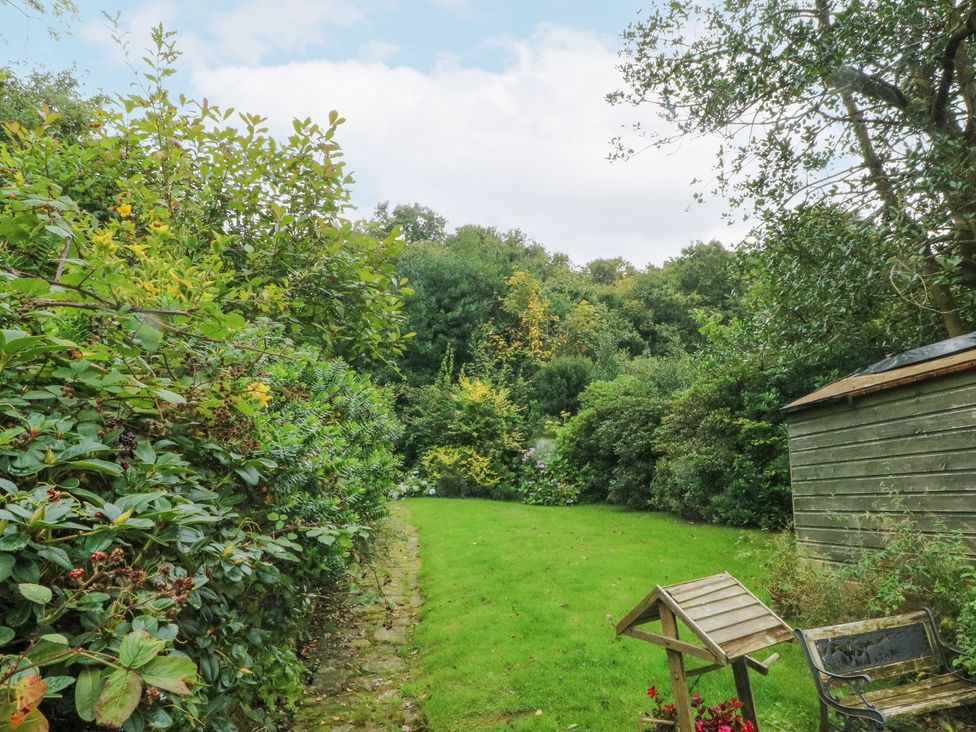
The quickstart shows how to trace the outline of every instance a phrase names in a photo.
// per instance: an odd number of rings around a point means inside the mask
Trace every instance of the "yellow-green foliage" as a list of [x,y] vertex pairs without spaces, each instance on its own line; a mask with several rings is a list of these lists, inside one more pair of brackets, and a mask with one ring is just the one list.
[[490,495],[500,497],[498,492],[511,489],[514,460],[522,451],[523,436],[518,427],[521,409],[512,402],[507,389],[495,386],[482,379],[470,378],[462,374],[457,383],[439,387],[430,395],[432,402],[440,401],[444,409],[439,413],[440,423],[428,436],[430,443],[421,455],[421,469],[429,479],[436,481],[441,492],[453,495]]

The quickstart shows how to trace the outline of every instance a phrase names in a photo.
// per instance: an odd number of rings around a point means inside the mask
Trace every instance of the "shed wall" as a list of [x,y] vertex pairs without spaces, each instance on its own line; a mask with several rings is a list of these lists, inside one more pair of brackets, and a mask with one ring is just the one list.
[[793,414],[789,419],[791,476],[797,541],[802,555],[814,559],[843,562],[861,547],[882,547],[889,527],[909,513],[917,528],[930,534],[948,530],[962,533],[971,557],[976,561],[976,372],[970,371],[873,394],[853,401],[827,404]]

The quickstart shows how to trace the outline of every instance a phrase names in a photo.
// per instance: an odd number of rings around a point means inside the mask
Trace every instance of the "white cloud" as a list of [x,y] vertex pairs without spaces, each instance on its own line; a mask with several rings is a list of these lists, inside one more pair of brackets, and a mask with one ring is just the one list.
[[[338,135],[356,179],[355,198],[365,216],[377,201],[420,202],[446,215],[452,224],[475,223],[521,229],[551,249],[566,252],[579,263],[595,257],[623,255],[638,264],[663,261],[692,240],[715,237],[731,243],[742,231],[728,232],[720,219],[721,201],[703,206],[693,203],[690,181],[709,177],[715,145],[710,141],[687,142],[669,155],[653,150],[628,163],[608,163],[609,139],[634,117],[634,111],[608,106],[603,95],[620,85],[613,44],[592,33],[547,25],[528,39],[504,41],[509,58],[500,71],[484,71],[447,56],[429,73],[371,58],[336,62],[321,59],[268,67],[255,64],[196,68],[192,79],[196,92],[222,104],[269,115],[273,131],[286,133],[292,116],[324,119],[335,108],[348,120]],[[640,110],[646,122],[652,111]]]

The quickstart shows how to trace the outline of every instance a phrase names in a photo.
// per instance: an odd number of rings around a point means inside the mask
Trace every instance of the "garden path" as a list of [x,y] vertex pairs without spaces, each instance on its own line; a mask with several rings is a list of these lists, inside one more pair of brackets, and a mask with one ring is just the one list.
[[[373,572],[368,571],[363,580],[363,595],[348,595],[336,614],[341,622],[321,638],[317,652],[318,670],[306,693],[305,701],[296,716],[293,731],[328,730],[332,732],[421,732],[427,728],[419,703],[404,694],[401,686],[410,679],[410,664],[417,651],[411,644],[412,631],[417,622],[421,603],[419,588],[419,541],[415,530],[408,520],[406,509],[394,503],[390,517],[383,522],[379,534],[380,545]],[[366,583],[375,580],[372,588]]]

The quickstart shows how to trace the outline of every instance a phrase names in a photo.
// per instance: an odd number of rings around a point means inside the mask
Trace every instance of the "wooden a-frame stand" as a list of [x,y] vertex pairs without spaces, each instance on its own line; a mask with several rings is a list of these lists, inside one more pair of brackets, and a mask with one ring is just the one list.
[[[758,732],[758,722],[749,674],[750,668],[764,675],[779,655],[775,653],[762,663],[752,658],[750,654],[779,643],[793,640],[793,630],[729,573],[721,574],[668,586],[658,586],[616,625],[616,633],[637,638],[665,648],[678,716],[678,732],[695,732],[688,677],[731,666],[743,718],[752,722]],[[679,620],[700,641],[700,645],[679,638]],[[686,655],[706,661],[707,665],[691,669],[685,668]],[[638,627],[659,620],[661,624],[660,634]]]

